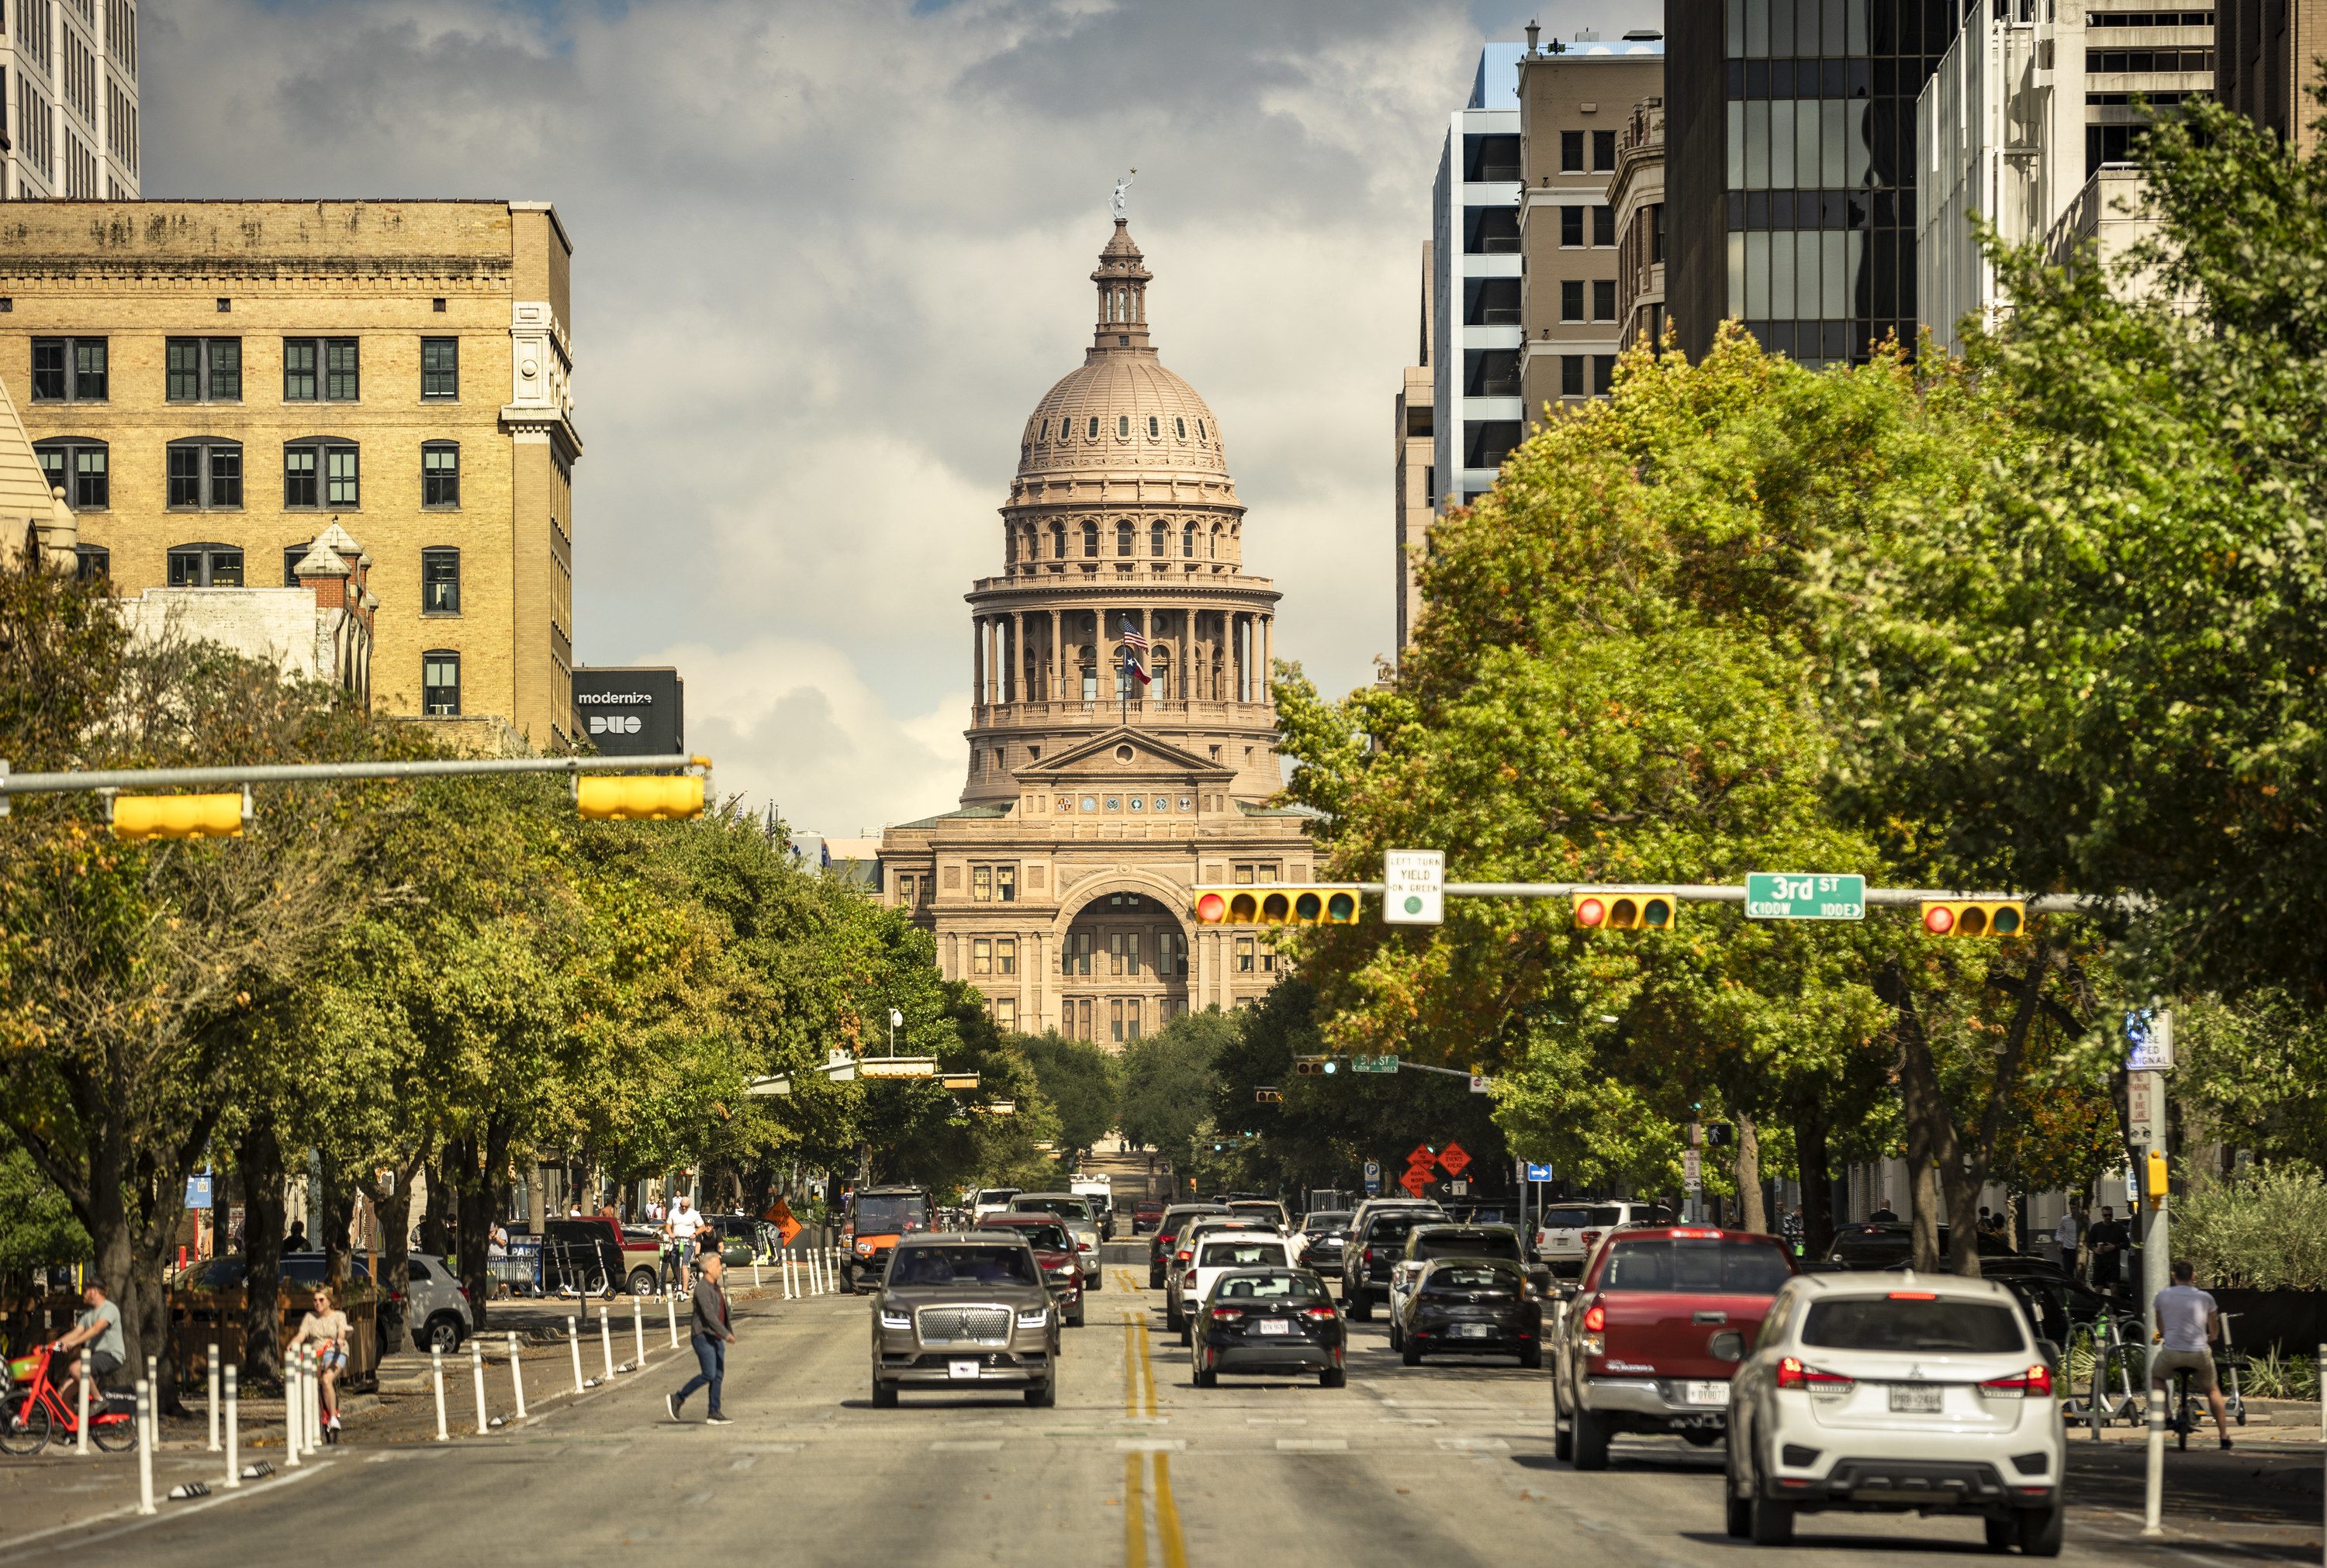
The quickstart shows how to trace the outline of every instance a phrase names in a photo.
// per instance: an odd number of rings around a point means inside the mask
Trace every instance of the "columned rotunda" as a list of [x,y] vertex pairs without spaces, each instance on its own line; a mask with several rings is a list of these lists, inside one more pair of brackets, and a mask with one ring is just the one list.
[[[1162,365],[1149,337],[1148,269],[1120,217],[1093,273],[1098,320],[1083,364],[1054,386],[1028,417],[1002,520],[999,572],[971,585],[972,686],[967,776],[958,810],[888,829],[883,843],[883,893],[935,932],[944,972],[980,986],[1003,1026],[1035,1033],[1051,1028],[1112,1045],[1139,1037],[1188,1009],[1244,1005],[1276,982],[1277,957],[1261,934],[1196,928],[1192,885],[1308,880],[1311,851],[1297,811],[1265,805],[1280,785],[1269,678],[1276,591],[1244,568],[1244,510],[1228,470],[1220,421],[1191,386]],[[1125,630],[1146,639],[1148,685],[1125,672]]]

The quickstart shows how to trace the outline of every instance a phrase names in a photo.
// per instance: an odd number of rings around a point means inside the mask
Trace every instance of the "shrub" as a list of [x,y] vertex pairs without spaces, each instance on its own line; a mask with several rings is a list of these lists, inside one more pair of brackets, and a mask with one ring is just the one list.
[[2192,1260],[2201,1279],[2220,1289],[2327,1289],[2327,1181],[2311,1166],[2256,1166],[2231,1181],[2203,1173],[2191,1176],[2186,1193],[2174,1203],[2171,1244],[2175,1256]]

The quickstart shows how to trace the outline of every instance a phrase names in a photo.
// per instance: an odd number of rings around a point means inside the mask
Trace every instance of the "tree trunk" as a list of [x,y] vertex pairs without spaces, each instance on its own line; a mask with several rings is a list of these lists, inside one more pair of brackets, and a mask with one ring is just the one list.
[[1802,1095],[1796,1102],[1793,1119],[1799,1181],[1802,1189],[1803,1247],[1806,1258],[1824,1257],[1833,1243],[1832,1181],[1826,1108],[1822,1097],[1814,1089]]
[[1755,1125],[1752,1119],[1740,1114],[1734,1119],[1738,1140],[1734,1174],[1743,1216],[1743,1229],[1756,1233],[1769,1233],[1771,1229],[1764,1206],[1760,1171],[1758,1141]]
[[[1894,1035],[1900,1048],[1899,1074],[1904,1113],[1906,1157],[1910,1171],[1911,1267],[1923,1272],[1940,1273],[1943,1266],[1938,1231],[1942,1198],[1941,1184],[1950,1168],[1959,1176],[1962,1168],[1957,1129],[1949,1110],[1914,996],[1901,966],[1894,962],[1884,973],[1883,999],[1895,1009]],[[1977,1188],[1971,1196],[1976,1213]]]
[[351,1232],[354,1217],[356,1188],[349,1179],[344,1162],[335,1151],[326,1148],[322,1152],[321,1199],[316,1242],[325,1255],[325,1275],[338,1302],[347,1300],[353,1250]]
[[238,1142],[236,1158],[245,1194],[244,1255],[246,1262],[244,1329],[245,1346],[240,1377],[246,1388],[276,1383],[281,1379],[280,1265],[286,1211],[282,1150],[276,1125],[269,1114],[257,1115]]
[[449,1230],[446,1221],[449,1193],[444,1171],[452,1162],[449,1144],[445,1155],[425,1163],[426,1192],[419,1230],[422,1253],[448,1258],[451,1252]]

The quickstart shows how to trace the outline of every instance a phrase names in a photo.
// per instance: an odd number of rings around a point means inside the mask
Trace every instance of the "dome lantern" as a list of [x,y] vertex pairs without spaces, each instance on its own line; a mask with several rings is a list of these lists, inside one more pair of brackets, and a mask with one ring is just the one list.
[[1126,219],[1117,218],[1112,237],[1100,254],[1098,266],[1090,275],[1098,289],[1098,322],[1095,328],[1094,349],[1100,351],[1151,351],[1144,293],[1153,275],[1145,266],[1141,252],[1128,234]]

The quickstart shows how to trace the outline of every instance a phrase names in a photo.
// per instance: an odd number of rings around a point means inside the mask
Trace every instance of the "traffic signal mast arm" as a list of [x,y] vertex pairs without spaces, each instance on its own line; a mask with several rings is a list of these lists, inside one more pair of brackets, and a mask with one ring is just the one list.
[[[1743,885],[1671,885],[1503,882],[1464,882],[1449,881],[1443,885],[1447,896],[1472,897],[1564,899],[1592,895],[1663,894],[1681,902],[1746,903],[1748,891]],[[2138,908],[2140,901],[2123,897],[2115,900],[2083,894],[2048,894],[2025,897],[2010,893],[1877,888],[1866,888],[1864,901],[1870,905],[1916,906],[1930,901],[2019,901],[2032,913],[2073,913],[2114,901]],[[1361,882],[1327,884],[1269,884],[1228,888],[1206,886],[1193,890],[1199,893],[1295,893],[1321,887],[1380,896],[1387,890],[1384,882]]]

